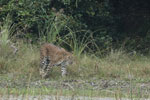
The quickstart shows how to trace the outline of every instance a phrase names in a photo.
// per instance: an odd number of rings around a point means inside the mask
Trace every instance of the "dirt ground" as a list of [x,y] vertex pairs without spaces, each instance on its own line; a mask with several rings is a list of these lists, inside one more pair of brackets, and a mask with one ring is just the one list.
[[33,80],[28,80],[24,78],[20,79],[15,79],[17,80],[11,79],[5,79],[4,77],[0,77],[0,88],[9,88],[24,88],[28,87],[37,88],[42,88],[43,86],[48,88],[61,89],[73,90],[77,89],[82,90],[91,90],[104,91],[102,90],[109,91],[114,91],[118,90],[122,93],[128,93],[132,91],[135,94],[139,94],[140,91],[140,94],[149,95],[150,93],[150,82],[139,82],[132,80],[127,80],[111,79],[98,79],[94,78],[89,80],[83,79],[70,79],[52,80],[48,79],[44,80],[39,79]]

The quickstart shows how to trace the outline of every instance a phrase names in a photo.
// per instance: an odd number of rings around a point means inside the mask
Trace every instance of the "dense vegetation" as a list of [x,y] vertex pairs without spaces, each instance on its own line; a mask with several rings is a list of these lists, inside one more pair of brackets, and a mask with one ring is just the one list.
[[[149,53],[150,49],[150,17],[150,7],[149,5],[150,1],[146,0],[121,0],[123,1],[117,0],[0,0],[0,21],[3,25],[8,15],[12,21],[12,26],[15,26],[15,29],[11,36],[14,36],[20,39],[23,39],[33,43],[37,43],[37,41],[44,42],[46,41],[55,43],[61,45],[67,44],[66,47],[73,49],[73,48],[69,46],[76,45],[72,43],[72,37],[68,36],[68,33],[73,33],[77,43],[82,40],[87,43],[88,47],[93,50],[107,51],[113,48],[120,48],[122,47],[129,51],[133,50],[144,53]],[[86,41],[85,37],[91,38],[89,42]]]
[[[72,89],[71,91],[67,90],[74,98],[75,95],[94,96],[114,96],[117,100],[122,97],[129,97],[133,100],[133,93],[137,99],[144,97],[149,98],[150,90],[149,86],[150,80],[150,57],[147,55],[150,54],[150,1],[146,0],[0,0],[0,96],[4,94],[26,94],[32,95],[36,94],[50,94],[59,95],[67,94],[65,89]],[[66,49],[73,52],[75,64],[68,66],[67,69],[68,75],[64,78],[61,77],[60,67],[53,68],[47,80],[42,79],[39,74],[39,56],[40,52],[39,47],[43,42],[48,42],[53,43]]]

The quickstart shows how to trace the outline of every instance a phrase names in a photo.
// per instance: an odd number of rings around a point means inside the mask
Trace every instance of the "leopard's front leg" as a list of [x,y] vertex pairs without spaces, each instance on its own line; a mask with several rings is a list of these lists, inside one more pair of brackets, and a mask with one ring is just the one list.
[[62,74],[61,72],[62,76],[62,77],[66,76],[67,71],[66,70],[66,66],[61,66],[61,70]]
[[49,73],[51,68],[50,64],[51,60],[50,62],[50,57],[49,56],[43,57],[43,59],[41,59],[40,68],[39,72],[40,70],[40,76],[41,74],[42,78],[46,78],[47,77]]

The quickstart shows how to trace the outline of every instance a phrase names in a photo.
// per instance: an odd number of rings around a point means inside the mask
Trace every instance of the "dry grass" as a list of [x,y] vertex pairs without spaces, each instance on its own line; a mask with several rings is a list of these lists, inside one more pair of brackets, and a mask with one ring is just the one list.
[[[67,44],[73,46],[70,48],[72,48],[75,58],[75,62],[73,65],[69,66],[67,70],[69,75],[65,78],[78,79],[84,79],[89,80],[94,78],[99,79],[115,79],[130,80],[130,83],[133,79],[135,80],[145,82],[150,81],[150,57],[146,56],[140,56],[135,53],[132,55],[130,55],[123,50],[113,50],[104,57],[99,57],[94,54],[82,54],[87,45],[87,41],[91,40],[88,38],[83,38],[79,43],[75,40],[78,40],[76,36],[72,36],[73,42],[73,44]],[[6,79],[8,81],[13,81],[13,82],[17,80],[17,82],[22,81],[22,83],[27,82],[29,83],[32,80],[37,79],[41,79],[39,75],[39,50],[38,46],[23,43],[22,41],[19,41],[15,44],[18,51],[15,55],[14,50],[11,46],[12,44],[12,39],[11,35],[14,31],[14,27],[8,17],[8,21],[6,18],[6,22],[2,25],[0,25],[0,77],[2,81]],[[50,75],[50,79],[54,80],[61,79],[62,79],[61,74],[60,67],[56,67],[58,68],[53,68]],[[1,91],[8,91],[9,87],[5,87],[7,88]],[[57,36],[53,36],[53,39],[50,39],[55,41],[56,37]],[[72,30],[70,34],[74,35]],[[45,88],[43,88],[47,90],[44,90],[45,92],[49,89]],[[38,90],[36,90],[32,92],[38,92]],[[57,34],[59,33],[59,29],[56,33]],[[25,91],[25,92],[30,93],[29,91]],[[17,92],[21,92],[18,89]],[[51,33],[50,31],[49,36]],[[98,93],[97,90],[96,93]],[[80,91],[82,90],[77,90]]]
[[[149,78],[150,74],[150,58],[148,57],[135,55],[133,56],[128,55],[127,53],[121,50],[117,50],[119,51],[112,51],[107,55],[106,56],[101,58],[94,55],[91,55],[83,54],[79,57],[77,56],[75,64],[68,66],[68,73],[69,75],[65,78],[74,79],[82,79],[89,80],[94,78],[99,79],[116,79],[129,80],[133,79],[141,82],[146,82],[150,80]],[[15,54],[11,54],[12,52],[10,47],[9,49],[9,46],[5,48],[7,50],[0,50],[0,72],[1,78],[3,77],[13,81],[20,80],[24,82],[29,82],[33,80],[40,79],[38,68],[39,66],[39,50],[40,49],[35,46],[31,45],[26,45],[22,43],[19,43],[17,47],[19,51]],[[59,67],[55,67],[52,71],[50,77],[51,80],[59,80],[63,77],[61,77],[61,72]],[[44,93],[49,89],[45,88],[43,89],[46,89]],[[8,75],[12,75],[12,76],[8,78]],[[25,93],[28,92],[29,91],[25,91]],[[105,96],[109,96],[111,95],[107,95]],[[32,92],[36,92],[36,89],[35,91]],[[117,93],[120,94],[121,92]],[[19,89],[18,92],[20,92]]]
[[115,78],[126,79],[130,79],[131,77],[134,79],[140,78],[143,79],[149,79],[150,69],[150,58],[148,57],[135,55],[133,56],[128,55],[127,53],[121,50],[112,51],[106,56],[102,58],[97,57],[92,55],[87,55],[85,54],[80,57],[82,58],[77,59],[77,64],[76,64],[71,67],[70,68],[71,73],[76,73],[75,75],[82,77],[93,78],[91,77],[106,78]]
[[[150,58],[143,56],[129,56],[128,54],[121,50],[117,50],[119,51],[112,51],[106,56],[102,58],[97,57],[94,55],[90,55],[84,54],[79,57],[78,56],[74,65],[68,67],[69,77],[84,78],[91,78],[95,77],[100,78],[116,78],[127,79],[131,78],[131,77],[135,79],[138,78],[143,78],[148,80],[149,79],[150,71]],[[27,45],[23,44],[19,44],[18,46],[19,50],[16,55],[12,54],[11,53],[11,48],[5,48],[5,50],[1,50],[0,53],[0,67],[1,71],[0,72],[1,74],[12,73],[16,76],[26,76],[27,79],[31,74],[31,76],[35,77],[39,77],[38,66],[39,68],[39,48],[38,48],[35,46]],[[51,73],[52,78],[59,78],[60,74],[60,68],[54,68],[52,72]]]
[[0,57],[0,69],[1,69],[0,73],[3,74],[12,73],[16,76],[24,76],[28,77],[30,72],[30,74],[36,73],[36,75],[38,75],[37,70],[38,72],[39,60],[39,52],[37,48],[35,47],[30,46],[32,45],[23,45],[19,44],[18,49],[18,50],[17,54],[13,54],[13,52],[12,47],[11,49],[9,45],[4,49],[6,50],[1,50],[0,53],[1,54]]

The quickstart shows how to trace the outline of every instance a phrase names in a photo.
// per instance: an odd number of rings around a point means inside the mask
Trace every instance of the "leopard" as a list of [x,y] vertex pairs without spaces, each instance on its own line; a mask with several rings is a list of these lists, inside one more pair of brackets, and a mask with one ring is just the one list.
[[66,67],[72,64],[73,64],[73,54],[70,52],[69,52],[63,48],[55,45],[51,43],[43,43],[45,44],[41,45],[40,52],[40,65],[39,72],[41,77],[43,78],[47,78],[49,76],[50,72],[53,67],[60,66],[61,68],[61,75],[62,77],[66,76],[67,72]]

